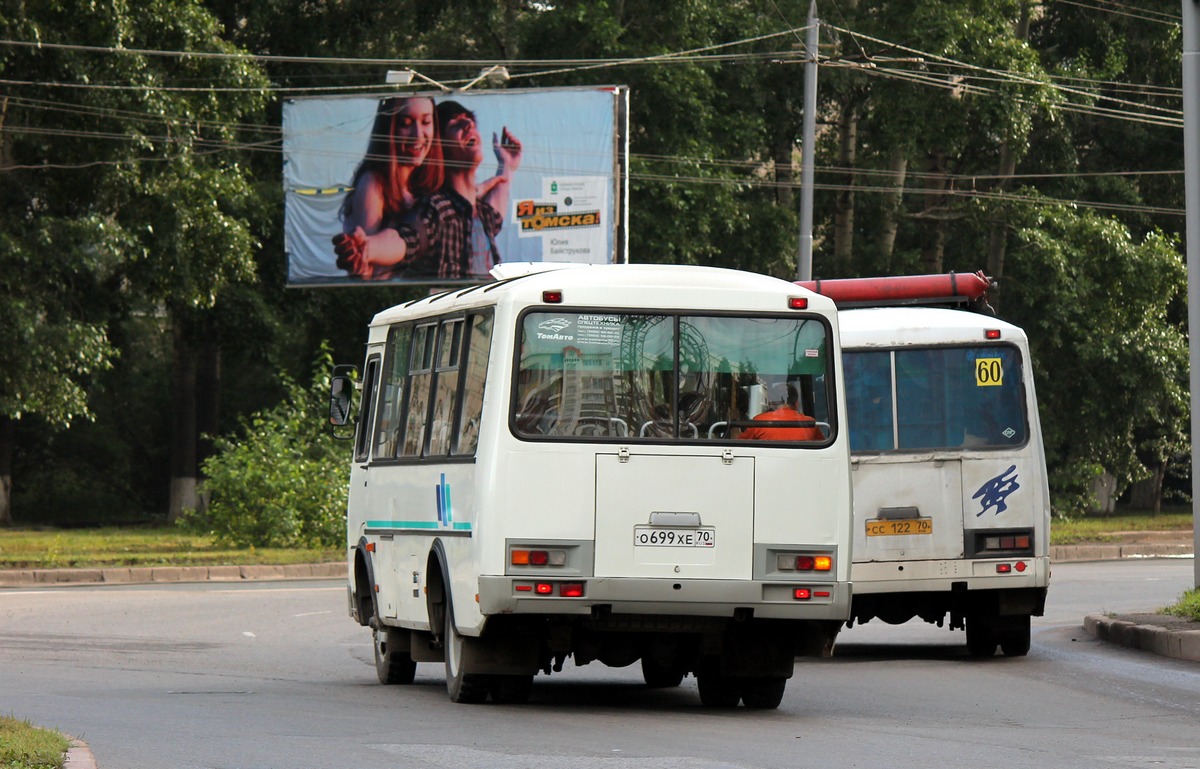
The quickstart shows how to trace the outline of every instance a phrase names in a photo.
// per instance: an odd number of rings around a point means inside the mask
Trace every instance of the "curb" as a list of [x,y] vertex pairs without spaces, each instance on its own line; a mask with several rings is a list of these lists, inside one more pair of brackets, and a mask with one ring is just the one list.
[[1050,558],[1052,562],[1089,561],[1116,560],[1131,558],[1194,557],[1194,546],[1190,543],[1140,543],[1138,544],[1081,545],[1050,546]]
[[1200,662],[1200,629],[1188,630],[1150,624],[1145,624],[1106,615],[1089,615],[1084,619],[1083,628],[1096,639],[1177,659]]
[[314,564],[172,567],[128,567],[93,569],[60,569],[0,570],[0,587],[29,587],[74,584],[139,584],[173,582],[201,582],[210,581],[233,582],[252,580],[326,579],[346,576],[348,566],[345,562]]
[[71,738],[71,743],[70,747],[64,756],[64,769],[98,769],[95,760],[86,742],[76,738]]

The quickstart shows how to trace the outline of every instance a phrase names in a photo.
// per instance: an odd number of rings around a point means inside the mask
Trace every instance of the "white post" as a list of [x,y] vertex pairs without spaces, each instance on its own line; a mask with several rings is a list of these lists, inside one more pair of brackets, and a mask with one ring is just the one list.
[[816,97],[818,57],[819,21],[817,17],[816,0],[812,0],[807,21],[802,144],[801,198],[799,245],[797,276],[799,280],[812,280],[813,192],[815,160],[815,128],[817,105]]
[[1188,317],[1190,374],[1192,498],[1194,525],[1194,548],[1197,552],[1194,568],[1194,585],[1200,588],[1200,477],[1200,446],[1197,439],[1200,434],[1200,111],[1197,91],[1200,87],[1200,0],[1182,0],[1183,53],[1182,60],[1182,78],[1184,109],[1184,138],[1186,225],[1186,257],[1188,281]]

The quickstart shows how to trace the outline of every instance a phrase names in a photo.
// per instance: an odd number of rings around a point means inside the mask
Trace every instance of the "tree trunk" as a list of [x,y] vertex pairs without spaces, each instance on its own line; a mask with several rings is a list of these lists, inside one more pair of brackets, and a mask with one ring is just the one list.
[[173,418],[171,440],[171,471],[168,522],[175,523],[184,511],[197,507],[197,377],[196,354],[177,314],[173,324],[173,369],[172,376],[173,398]]
[[903,194],[906,178],[908,159],[903,149],[894,149],[889,160],[889,172],[887,184],[893,188],[892,192],[886,193],[879,233],[879,245],[884,274],[892,274],[894,248],[903,209]]
[[833,270],[833,277],[843,277],[849,275],[854,244],[855,197],[854,191],[855,177],[853,170],[856,162],[857,140],[857,110],[854,102],[848,100],[843,106],[839,120],[839,163],[842,168],[847,169],[847,178],[846,189],[838,191],[835,203],[835,224]]
[[15,449],[16,427],[15,420],[5,417],[0,417],[0,526],[7,527],[12,526],[14,522],[11,509],[12,471],[12,463]]
[[783,120],[779,123],[780,132],[775,142],[773,150],[773,159],[776,185],[775,194],[776,204],[781,208],[789,211],[793,210],[794,202],[795,171],[793,160],[793,138],[790,128]]
[[945,231],[945,219],[940,213],[944,205],[947,181],[945,173],[945,157],[941,152],[931,154],[931,172],[927,186],[923,213],[926,224],[926,235],[922,251],[921,266],[924,272],[931,273],[943,272]]
[[[991,222],[988,239],[987,268],[988,274],[995,282],[988,298],[989,304],[999,312],[1003,281],[1007,242],[1007,217],[1002,214]],[[1001,146],[998,174],[999,178],[993,189],[999,192],[1009,190],[1016,169],[1017,159],[1010,142],[1004,141]],[[1027,40],[1029,33],[1029,5],[1022,4],[1021,15],[1015,26],[1015,35],[1018,39]]]
[[1160,463],[1154,470],[1154,474],[1149,478],[1134,482],[1130,488],[1130,506],[1139,510],[1152,510],[1155,515],[1161,513],[1162,485],[1165,477],[1166,463]]

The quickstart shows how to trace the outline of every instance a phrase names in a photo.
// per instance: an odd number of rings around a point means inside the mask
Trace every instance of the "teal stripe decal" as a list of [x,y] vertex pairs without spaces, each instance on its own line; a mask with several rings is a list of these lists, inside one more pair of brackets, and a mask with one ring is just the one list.
[[[381,528],[388,529],[411,529],[434,530],[444,527],[437,521],[393,521],[369,520],[365,522],[367,528],[377,529]],[[454,522],[449,526],[452,530],[463,531],[470,531],[472,527],[471,522]]]

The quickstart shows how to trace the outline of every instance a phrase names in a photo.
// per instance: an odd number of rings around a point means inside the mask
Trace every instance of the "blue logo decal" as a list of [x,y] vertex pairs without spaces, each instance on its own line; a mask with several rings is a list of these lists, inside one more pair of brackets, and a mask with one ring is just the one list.
[[440,476],[440,482],[435,488],[435,494],[437,506],[437,515],[440,526],[450,526],[453,522],[451,495],[450,485],[446,481],[446,477],[443,472]]
[[1006,471],[984,483],[974,494],[972,499],[980,499],[981,509],[975,516],[980,517],[991,507],[996,507],[996,516],[1007,510],[1006,498],[1021,487],[1017,481],[1018,475],[1015,465],[1009,467]]

